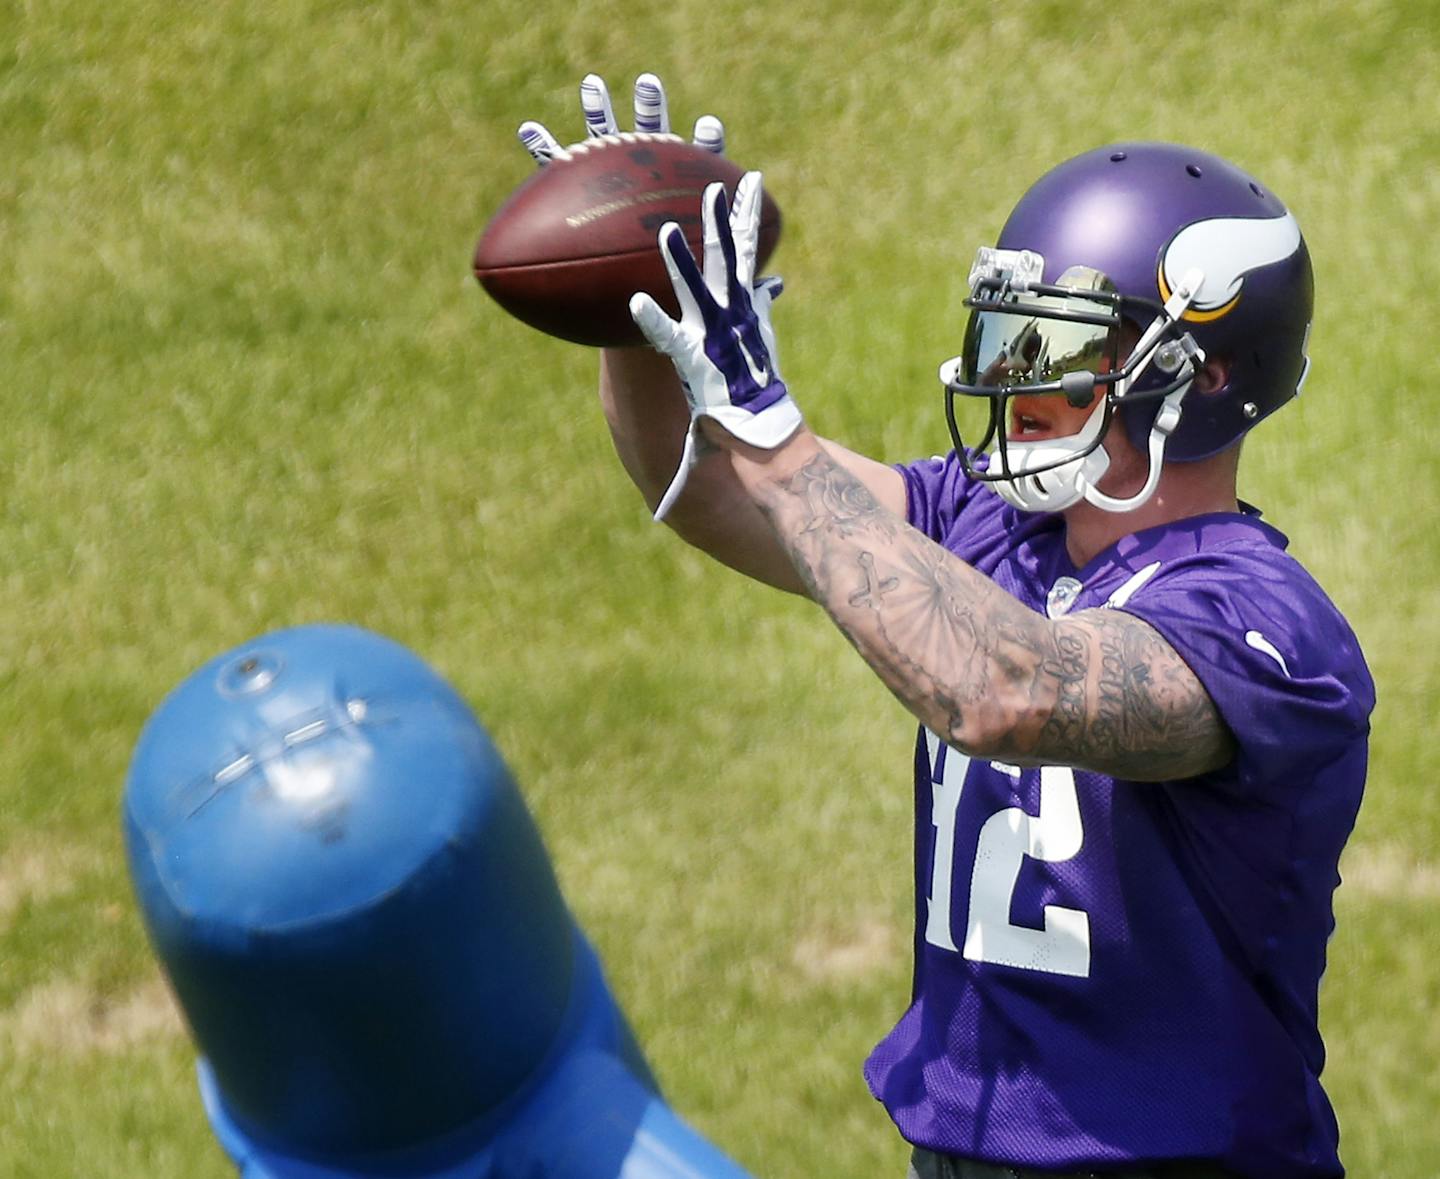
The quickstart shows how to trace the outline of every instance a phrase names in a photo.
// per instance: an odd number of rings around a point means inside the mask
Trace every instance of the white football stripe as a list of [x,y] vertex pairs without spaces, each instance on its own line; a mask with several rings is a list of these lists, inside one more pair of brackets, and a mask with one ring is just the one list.
[[1172,241],[1164,254],[1162,270],[1167,287],[1173,291],[1189,269],[1196,268],[1204,272],[1204,280],[1192,304],[1195,310],[1213,310],[1223,306],[1239,294],[1245,275],[1256,269],[1282,260],[1295,253],[1300,244],[1301,234],[1294,216],[1287,212],[1283,217],[1259,219],[1219,218],[1197,222],[1186,227]]

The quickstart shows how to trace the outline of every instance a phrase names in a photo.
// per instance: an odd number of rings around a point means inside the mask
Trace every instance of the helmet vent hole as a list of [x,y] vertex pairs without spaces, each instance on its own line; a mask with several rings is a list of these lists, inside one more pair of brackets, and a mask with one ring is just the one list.
[[1250,189],[1257,197],[1264,198],[1265,194],[1262,188],[1255,182],[1251,181],[1249,185]]
[[1198,178],[1202,177],[1202,170],[1198,165],[1191,163],[1186,166],[1186,171],[1191,177]]
[[1109,158],[1111,162],[1123,162],[1127,157],[1127,153],[1123,151],[1115,151],[1110,154]]

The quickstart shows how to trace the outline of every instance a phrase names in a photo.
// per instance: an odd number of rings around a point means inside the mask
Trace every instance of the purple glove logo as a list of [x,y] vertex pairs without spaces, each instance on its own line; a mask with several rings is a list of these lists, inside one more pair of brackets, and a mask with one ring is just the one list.
[[756,385],[762,387],[769,383],[769,373],[768,368],[764,369],[758,368],[745,345],[741,331],[737,328],[732,328],[733,335],[752,378]]

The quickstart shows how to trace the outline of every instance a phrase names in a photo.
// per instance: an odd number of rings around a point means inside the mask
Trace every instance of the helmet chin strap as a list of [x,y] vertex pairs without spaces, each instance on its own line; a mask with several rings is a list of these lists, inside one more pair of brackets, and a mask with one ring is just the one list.
[[1128,512],[1141,506],[1150,499],[1157,487],[1162,471],[1164,453],[1168,440],[1181,418],[1180,402],[1194,381],[1185,384],[1164,398],[1149,435],[1148,444],[1148,473],[1144,486],[1130,498],[1118,499],[1107,495],[1091,484],[1084,486],[1083,496],[1086,501],[1103,510],[1115,513]]

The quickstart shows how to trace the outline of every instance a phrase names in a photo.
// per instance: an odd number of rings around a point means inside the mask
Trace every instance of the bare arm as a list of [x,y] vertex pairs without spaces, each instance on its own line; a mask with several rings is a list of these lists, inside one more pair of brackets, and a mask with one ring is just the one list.
[[1135,780],[1181,779],[1223,766],[1234,754],[1233,739],[1203,687],[1173,649],[1146,622],[1117,610],[1093,610],[1054,622],[1038,614],[901,520],[804,431],[777,452],[735,451],[734,468],[813,598],[820,603],[893,693],[931,730],[967,753],[1025,763],[1068,764]]
[[[672,361],[646,347],[603,350],[600,368],[600,399],[618,456],[649,507],[653,510],[677,469],[690,417]],[[717,450],[701,462],[665,520],[684,540],[740,572],[788,592],[805,593],[804,583],[757,505],[737,479],[728,454]],[[824,450],[867,488],[875,500],[899,515],[905,511],[904,480],[894,469],[822,440]]]

